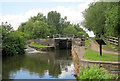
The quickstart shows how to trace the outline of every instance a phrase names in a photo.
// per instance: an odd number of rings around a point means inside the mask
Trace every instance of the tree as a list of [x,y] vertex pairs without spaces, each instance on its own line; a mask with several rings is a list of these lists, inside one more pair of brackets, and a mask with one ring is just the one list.
[[48,25],[49,32],[49,36],[52,38],[53,35],[56,34],[57,34],[56,27],[53,25]]
[[[47,18],[42,13],[38,13],[38,15],[30,18],[27,22],[23,23],[19,26],[18,30],[25,33],[27,37],[27,38],[31,39],[32,38],[40,38],[38,37],[42,38],[46,38],[47,36],[45,35],[49,35],[51,37],[55,34],[63,34],[63,30],[67,28],[68,26],[72,26],[73,28],[73,32],[75,29],[77,35],[77,32],[83,31],[80,27],[79,25],[75,25],[69,24],[71,23],[67,21],[67,17],[66,16],[63,18],[62,19],[60,14],[61,13],[59,13],[55,11],[52,11],[48,13]],[[42,32],[45,32],[45,30],[47,31],[46,34]]]
[[105,25],[106,35],[115,36],[119,36],[120,38],[120,26],[119,28],[120,23],[119,12],[118,10],[120,6],[117,4],[116,5],[114,4],[112,8],[107,9],[105,12],[105,19],[106,17]]
[[85,20],[83,22],[84,27],[85,27],[89,30],[94,32],[95,33],[99,33],[100,35],[104,35],[106,33],[105,26],[105,19],[106,21],[105,15],[106,13],[105,12],[107,9],[112,7],[115,3],[116,2],[95,2],[97,3],[92,3],[90,4],[88,9],[86,9],[83,13]]
[[23,33],[22,32],[14,31],[13,32],[13,27],[12,29],[11,25],[7,25],[7,23],[4,24],[4,23],[0,26],[2,29],[2,55],[4,56],[8,55],[12,56],[10,55],[24,54],[24,48],[25,42],[25,38],[23,37]]
[[67,28],[64,28],[63,33],[64,34],[77,34],[77,30],[73,27],[69,25]]
[[69,26],[70,24],[71,23],[67,21],[67,17],[65,15],[65,17],[60,19],[60,27],[59,31],[60,29],[60,34],[62,34],[63,29]]
[[46,21],[46,15],[45,17],[42,13],[38,13],[37,16],[32,17],[28,20],[32,20],[32,22],[41,21],[47,22]]
[[82,31],[77,33],[78,36],[83,36],[88,37],[90,36],[86,33]]
[[49,31],[47,23],[40,21],[39,22],[35,22],[34,24],[32,33],[34,38],[46,38],[47,36],[48,34],[49,36]]
[[26,30],[24,30],[26,23],[25,21],[24,23],[20,23],[22,24],[18,27],[18,31],[24,32]]
[[60,33],[61,29],[60,22],[61,17],[60,13],[59,13],[55,11],[50,11],[52,12],[49,12],[47,16],[48,22],[55,26],[58,33]]
[[84,23],[86,28],[88,28],[88,30],[92,31],[90,30],[94,31],[94,33],[104,34],[104,27],[105,19],[104,15],[105,17],[104,12],[105,6],[103,2],[98,2],[94,3],[91,3],[89,8],[84,11],[86,12],[83,12],[83,14],[85,18],[85,19]]

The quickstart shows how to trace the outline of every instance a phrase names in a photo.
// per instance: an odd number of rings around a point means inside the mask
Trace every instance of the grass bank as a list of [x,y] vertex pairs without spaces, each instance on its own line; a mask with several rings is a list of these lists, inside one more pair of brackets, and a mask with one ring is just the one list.
[[118,62],[118,55],[107,53],[102,53],[102,56],[100,56],[100,52],[93,50],[89,48],[86,50],[85,57],[85,59],[99,61],[109,61]]
[[118,52],[118,47],[115,45],[111,44],[107,42],[107,45],[105,45],[104,44],[103,49],[109,51]]
[[[118,46],[108,43],[110,42],[105,41],[106,45],[103,45],[103,49],[107,51],[119,52],[118,51]],[[92,38],[92,40],[93,40],[96,45],[97,43],[97,41],[96,43],[95,38]]]
[[[85,57],[84,58],[89,60],[100,61],[107,61],[118,62],[118,55],[113,54],[109,53],[102,53],[102,56],[100,56],[100,52],[98,51],[93,50],[89,47],[91,46],[88,39],[87,41],[86,39],[85,43],[86,43],[87,50],[86,48]],[[92,39],[92,40],[96,41],[93,39]]]
[[32,42],[31,41],[30,46],[39,47],[47,47],[47,46],[39,44],[34,44],[36,43]]
[[90,46],[89,40],[85,40],[85,45],[86,47]]

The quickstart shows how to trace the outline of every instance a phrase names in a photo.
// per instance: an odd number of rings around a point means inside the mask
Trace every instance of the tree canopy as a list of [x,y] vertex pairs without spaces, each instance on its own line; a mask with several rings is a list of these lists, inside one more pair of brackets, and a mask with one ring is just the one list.
[[8,26],[7,21],[6,23],[2,23],[2,25],[0,26],[2,30],[2,54],[3,56],[10,55],[11,56],[12,55],[23,54],[24,53],[25,39],[24,34],[22,32],[14,31],[13,30],[13,29],[10,24]]
[[18,31],[20,31],[25,33],[29,36],[30,40],[32,38],[46,38],[48,36],[52,37],[54,34],[77,34],[78,32],[82,32],[86,33],[82,28],[81,29],[79,24],[76,25],[70,24],[71,23],[67,21],[67,17],[66,16],[63,18],[61,18],[61,14],[59,12],[55,11],[50,11],[49,13],[48,11],[47,17],[42,14],[43,13],[38,13],[38,15],[30,18],[27,22],[21,23],[21,24],[18,29]]
[[119,22],[119,20],[118,22],[119,18],[118,13],[119,15],[118,9],[119,7],[118,2],[95,2],[90,4],[88,9],[86,9],[83,13],[85,19],[82,24],[84,24],[82,25],[88,29],[88,30],[92,31],[96,34],[97,33],[101,35],[105,35],[116,36],[120,35],[119,30],[120,32],[120,27],[118,26]]

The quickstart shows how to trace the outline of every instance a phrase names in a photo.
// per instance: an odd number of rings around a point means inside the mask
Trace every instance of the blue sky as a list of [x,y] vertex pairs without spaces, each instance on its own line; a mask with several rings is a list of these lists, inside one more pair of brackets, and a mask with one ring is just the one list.
[[[1,1],[0,6],[1,10],[0,8],[0,19],[2,19],[1,22],[6,22],[6,21],[13,26],[14,30],[17,30],[19,26],[22,22],[26,22],[30,17],[38,15],[36,14],[40,12],[43,13],[46,17],[47,15],[47,13],[51,11],[56,11],[60,13],[61,15],[61,17],[67,16],[67,20],[74,24],[80,23],[79,24],[84,20],[84,18],[82,14],[83,11],[89,7],[88,4],[91,4],[89,3],[96,1],[94,0],[36,0],[38,1],[34,0],[30,0],[26,1],[22,0],[11,0],[7,1],[9,0],[3,0],[5,1]],[[94,36],[94,34],[92,32],[86,31],[90,34],[88,35]]]
[[1,4],[2,8],[2,14],[3,16],[7,14],[13,14],[26,13],[24,12],[34,9],[42,8],[40,9],[50,8],[54,8],[60,5],[65,7],[70,6],[79,5],[77,4],[85,3],[83,2],[79,3],[75,2],[74,3],[70,2],[66,3],[62,2],[57,3],[59,2],[4,2]]

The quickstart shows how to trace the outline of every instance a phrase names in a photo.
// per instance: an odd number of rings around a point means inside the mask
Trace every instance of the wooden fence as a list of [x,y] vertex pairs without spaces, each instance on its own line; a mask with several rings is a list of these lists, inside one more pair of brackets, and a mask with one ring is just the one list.
[[113,44],[117,46],[119,45],[119,38],[117,37],[105,36],[104,39],[111,44]]

